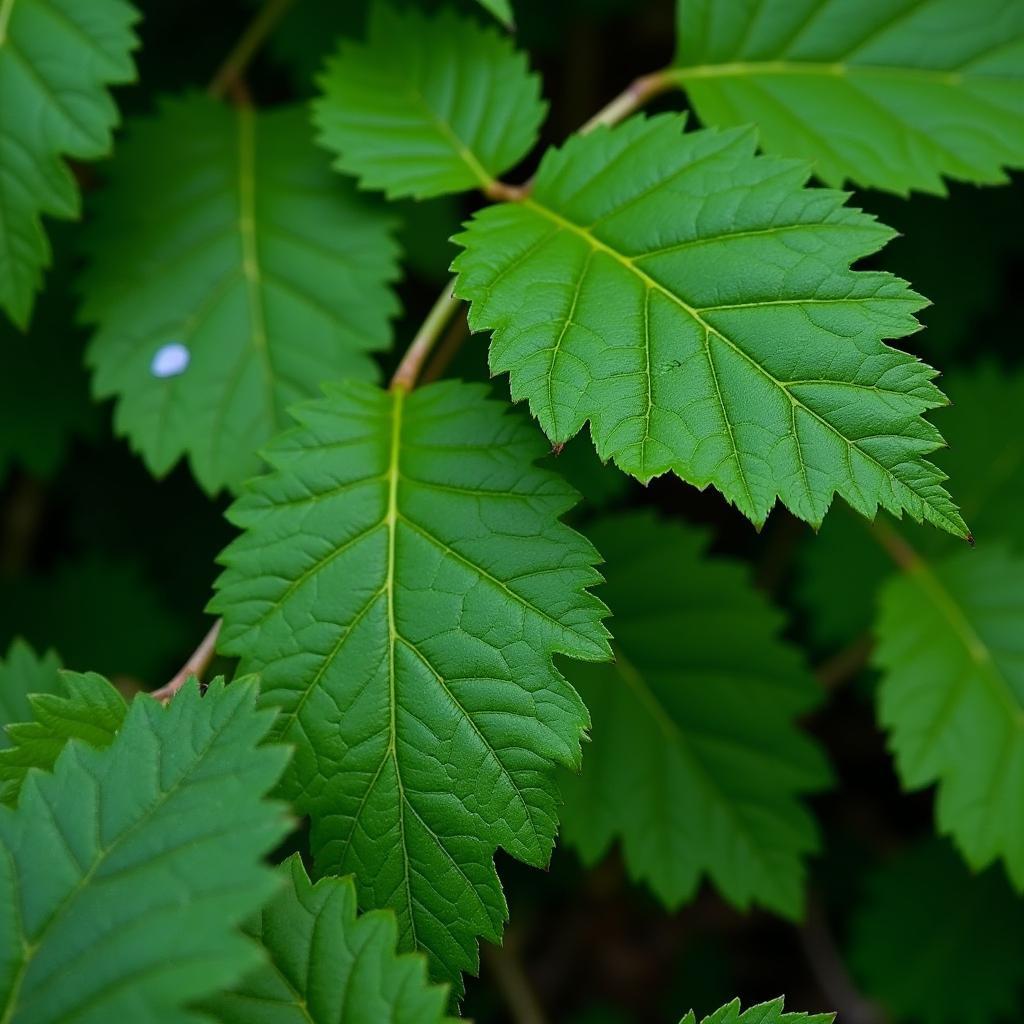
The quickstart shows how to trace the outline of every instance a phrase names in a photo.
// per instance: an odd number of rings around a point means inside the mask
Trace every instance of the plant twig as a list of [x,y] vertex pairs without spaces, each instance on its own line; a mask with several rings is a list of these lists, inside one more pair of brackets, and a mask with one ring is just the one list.
[[675,87],[675,82],[667,71],[659,71],[636,78],[628,87],[588,120],[579,130],[579,134],[586,134],[600,126],[610,126],[622,121],[657,96]]
[[454,296],[454,278],[443,290],[418,331],[396,370],[391,380],[390,386],[392,390],[410,391],[414,388],[422,366],[447,324],[459,309],[462,301]]
[[200,678],[208,667],[214,655],[217,641],[222,625],[222,619],[217,619],[201,642],[182,667],[168,683],[156,690],[151,692],[150,697],[165,702],[171,699],[190,677],[194,676]]
[[266,0],[263,6],[250,23],[213,77],[208,88],[209,95],[215,98],[221,98],[228,94],[234,84],[239,81],[247,66],[257,51],[295,0]]
[[866,632],[855,638],[851,643],[823,662],[815,670],[815,675],[821,685],[827,690],[835,689],[856,675],[867,665],[873,646],[873,639],[870,633]]
[[881,518],[877,518],[868,524],[869,532],[901,570],[907,572],[912,572],[921,568],[923,560],[905,538],[887,522]]
[[438,380],[442,375],[454,357],[469,334],[469,326],[464,308],[456,316],[449,326],[426,366],[421,376],[422,383],[426,384]]
[[532,986],[514,950],[515,935],[506,933],[503,946],[495,946],[488,943],[481,943],[481,951],[485,962],[508,1007],[512,1020],[517,1024],[546,1024],[546,1017]]

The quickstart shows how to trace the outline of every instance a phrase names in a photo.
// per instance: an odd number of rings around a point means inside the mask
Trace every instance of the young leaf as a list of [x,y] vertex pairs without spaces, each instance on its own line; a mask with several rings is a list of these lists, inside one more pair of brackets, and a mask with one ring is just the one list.
[[945,403],[929,366],[882,343],[917,329],[914,313],[924,301],[891,274],[850,271],[852,262],[877,250],[892,233],[862,212],[845,207],[843,193],[806,187],[804,165],[754,155],[755,136],[748,130],[682,132],[678,115],[634,118],[613,129],[599,129],[546,153],[527,200],[485,208],[455,240],[467,250],[455,260],[459,295],[471,301],[470,326],[494,331],[489,361],[494,372],[509,372],[513,399],[526,399],[552,442],[563,443],[589,422],[598,452],[644,482],[669,470],[699,487],[713,484],[751,520],[761,525],[778,498],[800,518],[819,525],[836,492],[866,517],[882,507],[966,537],[967,530],[935,467],[924,458],[943,442],[923,413]]
[[387,346],[396,303],[387,284],[397,275],[389,218],[368,206],[332,174],[310,141],[305,112],[299,107],[261,114],[195,96],[166,101],[157,117],[135,122],[99,201],[87,242],[93,263],[84,280],[84,317],[99,326],[88,353],[99,397],[118,395],[116,423],[156,474],[164,474],[185,454],[199,483],[209,492],[236,486],[259,469],[257,449],[282,427],[286,406],[316,393],[321,380],[345,377],[375,380],[378,371],[369,353]]
[[312,885],[297,854],[280,866],[287,886],[245,927],[246,932],[262,946],[268,958],[232,988],[206,1001],[201,1008],[222,1024],[379,1024],[446,1024],[447,987],[428,983],[425,957],[415,954],[396,955],[397,926],[391,911],[374,911],[357,917],[355,888],[350,878],[328,877]]
[[762,0],[755,4],[729,0],[678,0],[677,77],[704,123],[720,125],[757,123],[766,150],[814,160],[815,172],[825,182],[839,186],[844,180],[901,193],[914,189],[944,193],[943,175],[977,183],[1006,182],[1004,167],[1024,167],[1024,5],[1004,0],[902,0],[898,3],[852,3],[847,0]]
[[201,1021],[186,1005],[231,983],[258,963],[258,950],[232,928],[274,892],[274,876],[259,863],[288,827],[279,807],[262,799],[284,768],[285,750],[258,745],[272,723],[273,714],[255,710],[255,685],[241,681],[227,688],[215,683],[202,699],[195,685],[184,688],[167,709],[146,697],[136,699],[114,743],[102,752],[73,741],[63,750],[52,774],[30,772],[16,811],[0,806],[0,890],[0,1004],[6,1021],[47,1024],[73,1020],[158,1020],[171,1024]]
[[[801,1012],[783,1012],[784,1002],[781,998],[749,1007],[746,1011],[741,1011],[741,1005],[738,999],[710,1015],[703,1018],[700,1024],[831,1024],[835,1019],[834,1013],[809,1014]],[[679,1024],[696,1024],[696,1018],[692,1010],[682,1020]]]
[[646,513],[608,518],[587,531],[607,559],[607,596],[615,621],[614,665],[575,667],[570,676],[591,712],[593,744],[585,750],[582,775],[564,779],[563,835],[592,864],[620,837],[627,869],[634,878],[646,881],[665,904],[673,909],[692,897],[706,873],[729,901],[744,909],[754,902],[790,917],[798,916],[803,905],[804,857],[817,848],[817,829],[798,795],[824,787],[830,775],[820,749],[795,727],[795,718],[817,705],[822,694],[795,651],[779,640],[781,617],[759,596],[737,564],[705,556],[706,539],[701,533],[658,522]]
[[540,78],[529,72],[525,56],[516,52],[511,41],[497,31],[445,10],[433,17],[411,10],[400,13],[379,2],[372,8],[366,43],[343,41],[338,55],[329,62],[319,82],[324,94],[313,106],[320,143],[337,154],[336,168],[359,177],[361,186],[384,190],[388,197],[413,196],[419,198],[487,186],[526,155],[533,146],[547,106],[540,98]]
[[262,676],[262,701],[282,707],[277,736],[297,748],[282,790],[312,820],[312,849],[319,872],[354,873],[361,906],[396,908],[401,948],[430,952],[434,975],[453,980],[477,965],[476,936],[497,941],[507,910],[492,858],[497,847],[534,866],[548,862],[557,822],[554,765],[577,765],[587,713],[576,693],[551,663],[553,653],[597,661],[608,656],[603,605],[586,590],[599,581],[594,548],[557,518],[574,504],[575,493],[556,476],[531,465],[545,449],[534,428],[487,399],[484,387],[442,382],[405,395],[350,382],[328,387],[326,399],[297,407],[298,428],[273,444],[266,454],[275,472],[252,483],[229,515],[246,532],[224,552],[219,595],[210,607],[224,615],[222,650]]
[[131,54],[137,43],[132,27],[139,16],[133,6],[122,0],[8,0],[0,5],[0,89],[4,110],[0,144],[0,305],[22,329],[27,326],[35,293],[52,254],[40,219],[43,213],[67,219],[76,218],[80,211],[80,198],[73,174],[63,159],[93,160],[109,152],[118,113],[106,87],[132,81],[136,75]]
[[84,674],[65,672],[58,675],[59,691],[32,693],[28,698],[27,714],[6,727],[8,748],[0,750],[0,802],[14,806],[30,768],[50,771],[69,740],[79,739],[96,748],[104,748],[110,745],[123,723],[127,710],[124,698],[106,679],[94,673]]
[[903,785],[914,790],[938,783],[937,828],[943,834],[951,835],[970,865],[977,871],[1001,857],[1016,888],[1024,891],[1024,823],[1019,812],[1019,795],[1024,784],[1024,631],[1019,627],[1024,613],[1024,562],[997,544],[967,552],[930,566],[922,561],[887,585],[882,592],[877,628],[876,664],[884,671],[879,693],[879,718],[890,734],[889,740]]
[[32,715],[31,694],[55,694],[60,692],[60,660],[53,651],[49,651],[40,658],[24,640],[19,638],[12,641],[5,658],[0,663],[0,727],[0,751],[10,746],[11,742],[6,733],[6,726],[28,719]]
[[983,1024],[1015,1018],[1024,981],[1024,904],[1008,885],[1000,869],[994,868],[974,877],[945,842],[931,841],[903,854],[875,873],[869,882],[866,898],[853,919],[850,962],[869,994],[881,1000],[897,1020],[912,1020],[927,1024]]

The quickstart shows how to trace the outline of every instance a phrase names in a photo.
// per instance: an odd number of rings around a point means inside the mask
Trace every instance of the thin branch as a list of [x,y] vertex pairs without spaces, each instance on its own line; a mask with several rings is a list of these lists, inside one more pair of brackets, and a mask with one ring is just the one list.
[[461,309],[451,323],[432,355],[421,375],[421,380],[424,384],[439,380],[469,335],[469,329],[465,309]]
[[495,946],[488,943],[481,943],[482,956],[508,1007],[512,1020],[517,1024],[546,1024],[547,1018],[529,979],[515,953],[513,934],[506,934],[503,946]]
[[676,83],[667,71],[661,71],[638,77],[627,88],[593,116],[579,130],[579,134],[587,134],[599,126],[608,126],[616,124],[637,111],[641,107],[657,96],[675,87]]
[[823,662],[815,670],[815,675],[821,685],[827,690],[835,689],[857,675],[868,663],[873,647],[873,639],[870,633],[865,632],[855,639],[851,643]]
[[209,95],[215,98],[221,98],[230,92],[232,88],[241,78],[250,61],[280,20],[296,0],[266,0],[266,2],[250,23],[213,77],[208,88]]
[[886,521],[880,518],[876,519],[868,524],[869,532],[893,561],[902,571],[911,572],[918,570],[923,566],[922,558],[903,536]]
[[392,378],[390,386],[392,390],[410,391],[414,388],[421,369],[424,362],[448,323],[459,309],[462,301],[454,296],[454,278],[445,288],[438,297],[402,359]]
[[208,667],[214,655],[217,641],[223,621],[218,618],[198,646],[175,676],[161,688],[151,692],[150,696],[164,702],[169,701],[192,675],[200,679]]

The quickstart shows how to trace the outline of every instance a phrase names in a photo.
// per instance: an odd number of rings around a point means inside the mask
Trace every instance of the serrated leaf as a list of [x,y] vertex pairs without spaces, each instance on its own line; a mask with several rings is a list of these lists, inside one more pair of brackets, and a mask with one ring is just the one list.
[[510,29],[513,25],[514,19],[512,10],[510,0],[477,0],[478,3],[504,25]]
[[[752,1006],[743,1012],[738,999],[702,1019],[701,1024],[831,1024],[835,1019],[834,1013],[810,1014],[803,1012],[784,1012],[784,999],[780,998]],[[692,1010],[682,1020],[679,1024],[696,1024],[696,1018]]]
[[612,129],[600,128],[545,154],[528,199],[485,208],[455,240],[465,248],[453,265],[459,274],[457,294],[471,301],[470,325],[494,331],[490,352],[492,371],[509,373],[513,399],[525,399],[552,442],[562,443],[588,423],[599,454],[642,481],[670,471],[701,488],[713,484],[754,523],[762,524],[778,498],[801,519],[819,525],[836,493],[869,518],[881,507],[966,537],[968,531],[942,483],[946,477],[924,458],[943,442],[923,413],[945,403],[930,367],[882,342],[912,333],[923,300],[891,274],[850,270],[850,264],[883,246],[892,233],[869,216],[845,206],[843,193],[803,187],[808,171],[800,164],[754,155],[755,136],[748,130],[682,132],[679,116],[635,117]]
[[1024,560],[996,544],[931,564],[920,561],[883,588],[876,630],[875,663],[883,672],[878,698],[878,717],[887,731],[901,781],[910,790],[938,784],[936,815],[938,832],[950,835],[975,871],[1002,857],[1014,886],[1024,891],[1024,824],[1019,813],[1019,796],[1024,783]]
[[828,184],[839,185],[845,180],[902,193],[915,189],[944,193],[943,176],[979,183],[1005,183],[1004,167],[1024,167],[1024,6],[1013,0],[863,0],[678,0],[677,77],[704,123],[718,125],[757,123],[766,150],[813,160],[816,174]]
[[932,841],[904,852],[869,878],[866,895],[853,920],[849,961],[867,993],[883,1002],[895,1020],[912,1020],[927,1024],[983,1024],[1014,1019],[1019,1008],[1024,975],[1024,904],[1007,884],[1001,869],[993,868],[975,878],[944,842]]
[[606,518],[587,530],[607,560],[607,597],[615,623],[614,665],[574,667],[570,675],[592,715],[592,744],[586,748],[581,776],[564,778],[563,836],[592,864],[619,838],[629,875],[648,884],[671,910],[691,898],[706,874],[729,901],[744,909],[756,903],[793,918],[802,911],[806,855],[818,848],[817,828],[799,796],[827,785],[830,773],[819,747],[795,727],[795,719],[820,703],[821,692],[796,651],[780,641],[781,617],[758,595],[737,563],[707,557],[704,534],[664,523],[643,512]]
[[201,698],[195,684],[185,687],[167,709],[146,697],[135,699],[117,739],[104,751],[71,741],[60,756],[53,773],[31,772],[24,785],[17,810],[0,807],[0,839],[5,855],[0,860],[0,1006],[10,1024],[46,1024],[70,1021],[151,1020],[171,1024],[201,1021],[186,1005],[232,983],[258,962],[258,950],[232,926],[254,911],[274,892],[274,877],[259,861],[287,829],[281,808],[262,799],[281,773],[287,752],[261,745],[274,716],[255,709],[255,685],[241,681],[226,689],[218,682]]
[[511,41],[495,30],[445,10],[432,17],[413,10],[400,13],[379,2],[372,7],[366,43],[343,40],[338,55],[329,62],[319,81],[323,96],[312,105],[321,143],[337,155],[335,168],[358,177],[363,187],[385,190],[387,197],[413,196],[419,198],[489,186],[498,176],[521,160],[533,146],[547,106],[540,98],[539,78],[529,72],[525,56],[516,52]]
[[279,868],[286,885],[244,930],[264,948],[267,959],[235,986],[205,1002],[201,1008],[222,1024],[375,1024],[446,1024],[450,1019],[445,1015],[447,987],[428,983],[425,957],[414,954],[395,955],[397,929],[393,913],[380,910],[357,916],[356,892],[351,878],[327,877],[312,885],[298,856],[294,855]]
[[534,866],[548,862],[557,822],[556,765],[578,765],[587,710],[552,663],[553,653],[597,661],[607,656],[604,606],[585,589],[599,581],[594,548],[557,518],[574,504],[575,493],[556,476],[531,465],[545,448],[534,428],[487,399],[484,387],[443,382],[406,395],[348,382],[328,387],[326,399],[298,407],[299,427],[268,449],[273,474],[255,481],[230,513],[244,532],[221,556],[226,567],[212,608],[224,615],[221,650],[240,657],[243,670],[260,672],[264,703],[282,707],[278,736],[297,748],[282,790],[311,821],[311,841],[318,872],[354,873],[361,907],[395,907],[402,949],[421,948],[431,954],[433,974],[456,982],[478,963],[476,936],[496,941],[508,912],[492,858],[497,847]]
[[136,75],[131,53],[138,44],[132,27],[139,17],[134,7],[123,0],[8,0],[0,5],[0,92],[5,110],[0,127],[0,305],[19,327],[27,327],[33,301],[52,253],[41,221],[42,213],[70,220],[80,215],[80,198],[75,179],[65,159],[92,160],[109,153],[118,113],[107,87],[132,81]]
[[10,724],[23,721],[32,715],[32,706],[29,698],[31,694],[54,694],[60,692],[60,659],[52,650],[39,657],[23,639],[17,638],[11,642],[5,657],[0,663],[0,727],[0,752],[11,745],[6,729]]
[[235,487],[259,470],[258,448],[285,424],[284,408],[316,393],[321,380],[345,377],[374,380],[379,372],[370,354],[390,343],[389,319],[398,308],[388,286],[397,274],[389,217],[365,204],[332,173],[310,140],[305,110],[297,107],[258,113],[196,96],[165,100],[158,116],[133,122],[100,198],[86,244],[93,262],[83,281],[83,317],[99,327],[87,353],[98,396],[118,396],[115,425],[142,455],[151,471],[162,476],[185,454],[196,477],[208,492]]
[[6,726],[6,749],[0,750],[0,802],[14,806],[30,769],[52,770],[60,754],[71,739],[79,739],[93,747],[104,748],[110,745],[123,723],[127,710],[124,698],[106,679],[94,673],[55,672],[57,683],[52,691],[34,692],[28,697],[26,713]]

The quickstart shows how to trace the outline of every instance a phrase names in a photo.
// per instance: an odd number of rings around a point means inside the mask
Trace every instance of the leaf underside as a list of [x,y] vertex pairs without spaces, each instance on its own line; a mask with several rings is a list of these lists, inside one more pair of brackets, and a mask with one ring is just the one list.
[[525,399],[552,442],[563,443],[588,423],[599,454],[642,481],[670,471],[701,488],[712,484],[759,526],[779,498],[799,518],[820,525],[835,493],[869,518],[881,507],[966,537],[966,527],[943,485],[944,475],[925,459],[943,440],[922,414],[945,403],[930,366],[883,343],[918,329],[914,314],[925,302],[902,281],[886,273],[849,270],[851,263],[881,247],[893,233],[870,217],[845,205],[842,192],[805,188],[805,165],[756,155],[752,130],[682,132],[679,116],[635,117],[613,129],[601,128],[546,154],[527,200],[485,208],[455,240],[465,248],[453,265],[458,272],[457,294],[471,301],[470,325],[494,331],[489,357],[492,372],[509,372],[512,398]]
[[312,847],[319,872],[353,873],[363,908],[394,907],[402,948],[426,949],[435,975],[459,983],[461,971],[477,967],[476,936],[496,941],[507,911],[492,859],[497,846],[533,866],[547,863],[558,821],[554,765],[576,765],[587,713],[575,692],[552,665],[553,653],[597,661],[608,655],[603,605],[585,589],[598,581],[595,550],[557,519],[577,498],[558,477],[531,465],[545,447],[531,424],[508,414],[479,387],[446,382],[406,395],[348,382],[328,387],[326,399],[298,407],[299,428],[273,444],[266,454],[275,472],[252,483],[229,515],[246,532],[223,553],[224,572],[212,608],[225,616],[221,648],[261,674],[263,702],[281,707],[278,735],[297,749],[284,781],[284,794],[312,818]]
[[795,652],[778,639],[782,619],[757,594],[737,564],[705,557],[706,537],[640,513],[607,518],[587,531],[607,560],[605,596],[613,612],[615,664],[605,666],[574,666],[569,675],[592,715],[592,743],[586,748],[581,776],[564,776],[563,835],[592,864],[620,837],[627,871],[647,883],[670,909],[692,898],[705,873],[729,901],[744,909],[754,902],[792,918],[800,914],[804,899],[805,857],[819,845],[814,820],[799,800],[800,794],[822,789],[830,775],[820,749],[795,727],[795,719],[820,703],[821,691]]
[[274,716],[255,707],[255,685],[238,681],[228,688],[216,682],[202,699],[195,684],[184,688],[167,709],[143,695],[135,700],[112,746],[100,751],[74,740],[63,749],[52,774],[33,770],[26,779],[16,811],[0,806],[0,1008],[12,1024],[129,1020],[190,1024],[204,1019],[187,1008],[189,1003],[232,983],[258,962],[258,950],[233,928],[274,892],[274,877],[260,862],[288,828],[281,807],[262,798],[281,773],[287,752],[261,745]]
[[883,673],[878,696],[879,719],[886,729],[902,783],[912,790],[938,783],[936,807],[937,829],[951,836],[972,868],[979,870],[1001,857],[1015,887],[1024,892],[1024,823],[1019,812],[1024,784],[1024,631],[1019,627],[1024,613],[1024,561],[997,544],[946,559],[931,566],[922,563],[886,584],[880,600],[875,661]]
[[132,53],[138,42],[132,28],[139,16],[133,6],[123,0],[17,0],[0,5],[0,249],[0,306],[22,329],[27,325],[44,268],[50,264],[51,250],[41,220],[42,213],[65,219],[78,218],[81,198],[74,177],[64,159],[93,160],[109,152],[119,115],[107,87],[132,81],[136,77]]
[[323,94],[313,107],[320,143],[336,154],[335,167],[358,177],[363,187],[383,190],[389,198],[412,196],[419,198],[483,187],[520,161],[533,146],[547,107],[540,97],[540,79],[529,72],[526,60],[495,27],[485,27],[445,9],[433,17],[411,10],[400,13],[381,3],[371,7],[367,42],[343,41],[338,55],[329,61],[319,83]]
[[[103,190],[86,240],[93,262],[83,281],[84,317],[98,326],[88,354],[98,397],[118,396],[115,424],[159,476],[187,454],[195,477],[208,492],[235,487],[259,470],[258,448],[285,425],[285,408],[316,393],[322,380],[346,377],[375,380],[379,372],[370,354],[390,343],[389,319],[398,308],[388,285],[398,273],[390,219],[358,198],[353,188],[333,175],[310,140],[306,112],[299,107],[259,113],[194,96],[165,101],[157,117],[134,122],[113,166],[109,187]],[[185,346],[189,361],[181,373],[162,375],[156,369],[168,346]]]
[[1024,167],[1024,5],[1014,0],[759,0],[678,0],[678,49],[675,72],[703,122],[723,126],[757,123],[765,150],[812,160],[816,175],[828,184],[840,185],[844,180],[905,194],[912,189],[944,194],[943,176],[981,184],[1006,182],[1005,168]]

